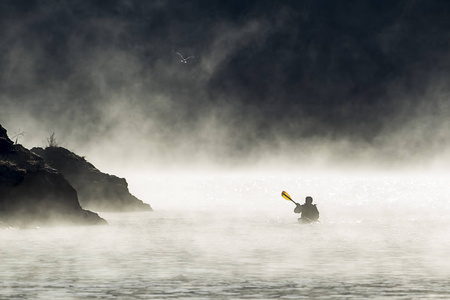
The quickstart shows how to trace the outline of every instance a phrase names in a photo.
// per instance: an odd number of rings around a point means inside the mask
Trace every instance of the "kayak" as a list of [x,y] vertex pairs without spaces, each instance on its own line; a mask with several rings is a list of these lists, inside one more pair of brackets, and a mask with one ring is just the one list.
[[320,221],[318,220],[313,220],[306,218],[298,218],[298,222],[302,224],[320,223]]

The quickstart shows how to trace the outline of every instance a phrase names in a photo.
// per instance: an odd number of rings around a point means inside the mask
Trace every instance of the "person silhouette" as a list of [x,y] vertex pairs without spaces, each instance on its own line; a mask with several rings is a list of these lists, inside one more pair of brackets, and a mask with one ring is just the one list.
[[301,213],[301,217],[297,220],[300,222],[305,223],[318,222],[319,216],[319,212],[315,204],[312,204],[313,200],[312,196],[307,196],[305,199],[305,203],[302,205],[296,203],[296,206],[294,210],[294,213]]

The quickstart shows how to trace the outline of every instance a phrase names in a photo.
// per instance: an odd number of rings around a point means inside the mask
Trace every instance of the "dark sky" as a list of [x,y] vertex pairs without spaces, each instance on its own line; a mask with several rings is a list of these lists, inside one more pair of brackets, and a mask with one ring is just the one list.
[[[358,0],[336,1],[94,1],[14,1],[0,1],[0,123],[11,132],[26,131],[23,143],[31,147],[54,132],[62,145],[90,153],[94,147],[114,147],[109,156],[128,154],[156,157],[166,162],[178,158],[207,156],[219,162],[266,157],[264,153],[307,158],[310,154],[321,153],[339,160],[352,158],[407,161],[422,156],[429,157],[448,153],[448,132],[450,52],[450,3],[446,1],[406,0],[402,1],[374,1]],[[198,56],[184,65],[173,51]]]

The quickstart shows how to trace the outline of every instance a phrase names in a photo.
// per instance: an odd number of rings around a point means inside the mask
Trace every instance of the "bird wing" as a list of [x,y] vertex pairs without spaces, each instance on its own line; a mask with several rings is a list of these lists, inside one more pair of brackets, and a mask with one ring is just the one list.
[[187,60],[191,58],[197,58],[194,56],[190,56],[185,59]]
[[184,58],[181,53],[177,52],[174,53],[178,54],[183,60]]

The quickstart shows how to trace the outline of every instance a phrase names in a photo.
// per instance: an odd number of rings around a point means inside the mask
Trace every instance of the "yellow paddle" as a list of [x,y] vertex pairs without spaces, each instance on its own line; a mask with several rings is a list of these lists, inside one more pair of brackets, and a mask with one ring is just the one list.
[[[297,205],[299,205],[299,204],[292,200],[291,196],[286,192],[284,191],[282,191],[281,196],[285,199],[289,201],[291,201]],[[321,223],[320,220],[311,220],[308,218],[301,217],[303,218],[299,219],[300,220],[304,219],[310,222],[316,222]],[[294,211],[295,213],[295,210]]]
[[294,199],[293,201],[291,197],[287,192],[283,191],[282,190],[281,196],[285,199],[289,201],[291,201],[297,205],[299,204],[294,201]]

